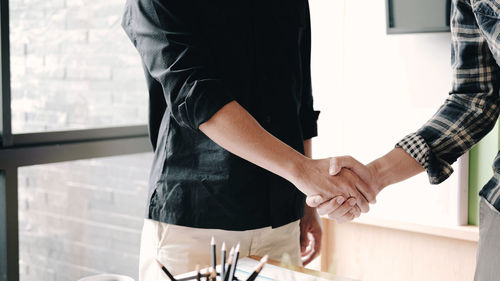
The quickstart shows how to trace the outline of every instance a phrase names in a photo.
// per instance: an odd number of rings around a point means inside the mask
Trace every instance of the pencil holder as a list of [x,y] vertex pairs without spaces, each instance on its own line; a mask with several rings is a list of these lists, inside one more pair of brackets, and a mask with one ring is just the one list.
[[[240,243],[235,247],[232,248],[226,261],[226,247],[224,242],[222,246],[221,264],[217,266],[216,251],[216,246],[214,237],[212,237],[211,244],[211,250],[212,266],[203,270],[206,272],[201,272],[199,266],[197,266],[195,272],[190,274],[186,274],[181,277],[174,277],[165,266],[162,265],[160,261],[157,260],[158,265],[171,281],[190,281],[194,280],[199,281],[241,281],[234,275],[236,274],[240,250]],[[268,257],[267,255],[262,258],[260,262],[253,272],[246,278],[246,281],[254,281],[257,277],[264,266],[267,262]]]

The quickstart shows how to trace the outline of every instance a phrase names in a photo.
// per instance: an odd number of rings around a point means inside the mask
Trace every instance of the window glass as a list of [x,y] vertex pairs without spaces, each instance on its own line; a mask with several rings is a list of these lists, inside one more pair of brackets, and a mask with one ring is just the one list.
[[137,280],[140,238],[146,203],[148,174],[153,155],[148,153],[124,156],[94,159],[24,167],[19,169],[19,207],[20,281],[61,280],[78,280],[85,276],[101,273],[116,273],[130,276]]
[[121,17],[124,7],[124,0],[10,0],[10,20],[12,111],[12,123],[13,133],[41,132],[145,124],[147,120],[147,91],[139,56],[121,28]]

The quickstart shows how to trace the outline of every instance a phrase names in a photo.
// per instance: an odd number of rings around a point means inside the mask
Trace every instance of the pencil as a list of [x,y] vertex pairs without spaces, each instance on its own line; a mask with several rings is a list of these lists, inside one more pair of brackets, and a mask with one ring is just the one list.
[[234,247],[232,247],[229,254],[228,261],[227,269],[225,270],[225,274],[222,279],[224,281],[228,281],[229,275],[229,271],[231,267],[233,261],[234,255]]
[[229,272],[229,279],[227,280],[231,281],[235,278],[234,277],[235,274],[238,261],[240,248],[240,243],[237,244],[234,255],[233,262],[231,266],[231,268]]
[[156,259],[155,259],[158,265],[162,270],[168,277],[171,281],[177,281],[169,271]]
[[216,260],[216,246],[215,239],[212,235],[211,244],[212,260],[212,266],[215,270],[217,265]]
[[211,274],[210,279],[214,281],[217,281],[217,273],[216,268],[212,268],[211,270]]
[[226,246],[225,242],[223,242],[221,252],[222,250],[221,257],[221,275],[220,275],[222,280],[223,280],[225,273],[226,255]]
[[201,281],[200,266],[198,265],[196,265],[196,279],[197,281]]
[[257,277],[263,268],[266,263],[267,263],[268,259],[268,255],[265,255],[260,261],[260,262],[257,266],[253,273],[248,277],[246,281],[254,281]]

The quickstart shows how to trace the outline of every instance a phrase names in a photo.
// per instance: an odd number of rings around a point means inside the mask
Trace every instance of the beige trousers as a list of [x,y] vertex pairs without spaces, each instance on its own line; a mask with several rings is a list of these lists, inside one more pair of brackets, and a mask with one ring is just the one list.
[[139,281],[153,281],[168,280],[156,264],[155,259],[159,260],[172,274],[176,275],[195,270],[196,265],[205,266],[211,264],[211,249],[210,245],[211,237],[215,237],[217,244],[217,262],[220,263],[220,250],[224,240],[228,249],[228,255],[231,247],[241,242],[240,251],[240,257],[255,255],[261,256],[268,254],[271,259],[280,260],[283,254],[288,254],[295,265],[301,265],[300,246],[300,233],[299,220],[274,229],[270,227],[245,231],[228,231],[216,229],[203,229],[186,227],[168,224],[146,219],[143,226],[140,255],[139,276]]

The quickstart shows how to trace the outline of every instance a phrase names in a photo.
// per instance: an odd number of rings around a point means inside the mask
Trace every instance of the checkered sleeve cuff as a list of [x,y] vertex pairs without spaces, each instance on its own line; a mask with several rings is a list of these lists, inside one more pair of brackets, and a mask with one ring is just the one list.
[[435,156],[423,137],[416,133],[414,133],[407,136],[397,143],[396,147],[402,148],[404,150],[409,154],[425,169],[427,173],[431,184],[438,184],[442,182],[450,176],[453,172],[451,165],[444,161],[439,159]]
[[414,133],[407,136],[397,143],[396,146],[401,148],[405,150],[409,154],[426,169],[428,168],[429,148],[424,139],[419,135]]

